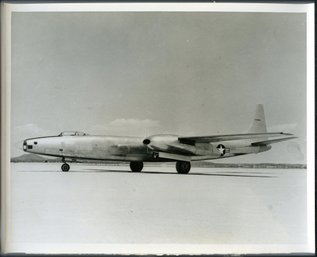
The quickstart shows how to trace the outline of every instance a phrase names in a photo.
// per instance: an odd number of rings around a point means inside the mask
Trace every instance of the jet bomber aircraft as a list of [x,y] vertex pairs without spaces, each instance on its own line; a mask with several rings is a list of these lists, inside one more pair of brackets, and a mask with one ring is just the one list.
[[143,162],[167,162],[176,161],[176,169],[179,174],[187,174],[190,170],[192,161],[219,159],[267,151],[271,149],[271,144],[295,138],[292,134],[280,132],[267,132],[263,105],[258,105],[256,111],[255,116],[248,133],[238,134],[221,135],[186,137],[164,134],[154,135],[144,138],[136,137],[114,136],[96,136],[77,131],[71,132],[63,132],[56,136],[49,136],[25,139],[23,143],[23,150],[31,153],[57,157],[61,157],[63,163],[61,167],[62,171],[66,172],[70,170],[70,166],[67,162],[74,161],[78,159],[95,160],[129,161],[131,172],[141,172],[143,168]]

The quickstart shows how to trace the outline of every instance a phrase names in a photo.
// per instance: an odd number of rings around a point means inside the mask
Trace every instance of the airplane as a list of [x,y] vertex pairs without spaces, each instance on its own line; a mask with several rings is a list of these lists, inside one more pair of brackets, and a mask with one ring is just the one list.
[[74,161],[78,159],[97,160],[126,161],[130,162],[130,168],[132,172],[141,172],[143,168],[143,162],[167,162],[176,161],[176,169],[178,174],[187,174],[191,170],[191,161],[211,160],[264,152],[271,149],[271,144],[280,142],[296,138],[293,134],[281,132],[267,132],[264,110],[263,105],[259,104],[256,109],[255,115],[250,128],[247,133],[238,134],[203,136],[185,137],[169,134],[160,134],[154,135],[144,138],[138,137],[116,136],[98,136],[76,131],[63,132],[55,136],[46,136],[26,139],[23,143],[23,151],[48,156],[61,157],[63,163],[61,167],[62,172],[66,172],[70,170],[70,166],[67,162]]

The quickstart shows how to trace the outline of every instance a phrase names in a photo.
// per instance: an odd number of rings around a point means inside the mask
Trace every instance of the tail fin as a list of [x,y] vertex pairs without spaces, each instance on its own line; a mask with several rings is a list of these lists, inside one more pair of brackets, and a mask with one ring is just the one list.
[[252,123],[250,128],[248,131],[248,133],[267,133],[266,123],[265,118],[264,109],[262,104],[258,104],[256,109],[255,116]]

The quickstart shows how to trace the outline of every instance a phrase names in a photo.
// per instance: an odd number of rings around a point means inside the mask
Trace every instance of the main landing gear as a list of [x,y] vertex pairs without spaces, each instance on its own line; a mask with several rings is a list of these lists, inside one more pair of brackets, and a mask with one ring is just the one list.
[[191,166],[191,163],[189,162],[181,161],[177,161],[176,164],[176,169],[179,174],[188,174],[190,170]]
[[[179,174],[188,174],[190,170],[191,166],[191,164],[190,162],[182,161],[177,161],[176,164],[176,169]],[[130,168],[132,172],[141,172],[143,168],[143,162],[137,161],[134,161],[130,162]]]
[[61,170],[64,172],[68,172],[70,169],[70,165],[66,163],[63,163],[61,167]]
[[132,161],[131,163],[130,161],[130,168],[132,172],[141,172],[143,168],[143,162],[136,161]]

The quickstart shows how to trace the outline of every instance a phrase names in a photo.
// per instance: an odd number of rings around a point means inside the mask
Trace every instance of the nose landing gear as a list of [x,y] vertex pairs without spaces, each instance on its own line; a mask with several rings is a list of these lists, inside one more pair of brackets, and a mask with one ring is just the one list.
[[68,172],[70,169],[70,165],[68,163],[67,164],[65,159],[63,156],[62,160],[63,164],[61,166],[61,170],[64,172]]

